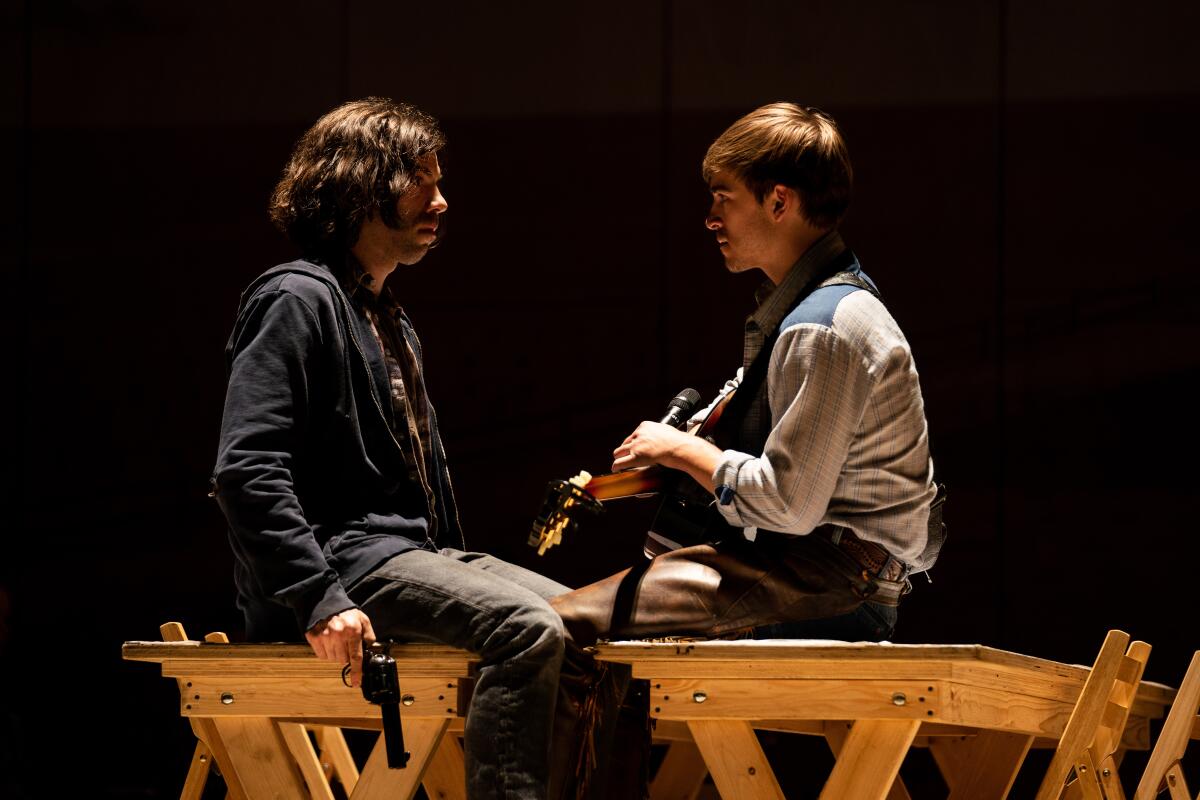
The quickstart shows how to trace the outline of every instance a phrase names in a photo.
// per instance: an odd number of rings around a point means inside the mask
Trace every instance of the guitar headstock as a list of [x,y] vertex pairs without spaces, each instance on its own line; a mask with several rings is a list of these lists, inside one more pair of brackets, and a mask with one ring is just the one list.
[[538,555],[543,555],[547,549],[561,542],[563,533],[576,528],[579,523],[575,516],[581,511],[596,515],[603,510],[602,504],[584,489],[591,477],[585,470],[568,481],[559,480],[553,481],[548,485],[542,511],[534,521],[528,541],[529,546],[538,548]]

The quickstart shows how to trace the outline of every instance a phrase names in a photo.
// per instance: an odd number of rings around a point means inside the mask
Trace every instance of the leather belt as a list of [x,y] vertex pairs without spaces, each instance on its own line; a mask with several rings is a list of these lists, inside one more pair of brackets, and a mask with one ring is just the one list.
[[906,576],[904,564],[895,558],[884,548],[878,544],[861,539],[851,529],[827,524],[814,530],[812,535],[816,535],[829,541],[860,564],[870,577],[893,582],[903,581]]

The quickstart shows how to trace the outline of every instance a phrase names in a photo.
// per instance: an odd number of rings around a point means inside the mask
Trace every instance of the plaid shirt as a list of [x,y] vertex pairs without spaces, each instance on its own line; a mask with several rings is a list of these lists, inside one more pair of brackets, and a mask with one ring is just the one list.
[[[803,535],[824,524],[840,525],[886,548],[894,557],[916,568],[926,541],[929,505],[935,493],[921,390],[911,351],[902,331],[881,302],[868,291],[853,291],[838,302],[830,324],[803,322],[781,329],[770,354],[765,402],[750,404],[743,429],[770,425],[763,453],[757,455],[726,449],[713,475],[722,516],[733,526],[745,528],[750,539],[758,529]],[[760,304],[745,326],[744,367],[726,389],[733,387],[801,298],[799,294],[847,248],[835,231],[809,248],[780,285],[760,292]]]
[[389,288],[384,287],[378,296],[373,293],[374,279],[354,258],[349,258],[349,277],[344,281],[347,293],[366,315],[383,356],[388,375],[391,399],[390,427],[404,455],[410,478],[420,484],[426,495],[431,516],[430,535],[435,539],[439,530],[431,473],[437,468],[433,460],[433,448],[438,445],[433,436],[431,421],[434,412],[428,397],[421,370],[420,344],[414,328]]

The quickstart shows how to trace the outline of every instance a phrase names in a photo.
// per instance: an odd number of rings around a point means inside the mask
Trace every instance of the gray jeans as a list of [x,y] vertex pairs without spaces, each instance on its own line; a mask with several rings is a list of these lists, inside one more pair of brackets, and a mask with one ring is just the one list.
[[480,656],[478,678],[464,729],[468,796],[473,799],[542,800],[546,797],[551,734],[564,642],[562,621],[545,600],[569,589],[542,576],[489,555],[446,548],[438,552],[412,550],[393,557],[352,587],[349,594],[369,618],[378,638],[441,643],[473,651]]

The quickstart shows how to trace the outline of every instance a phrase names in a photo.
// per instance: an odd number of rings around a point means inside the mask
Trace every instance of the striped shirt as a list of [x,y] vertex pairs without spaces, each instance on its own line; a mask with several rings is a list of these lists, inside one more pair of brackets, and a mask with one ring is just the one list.
[[433,487],[437,467],[433,460],[433,448],[439,446],[432,429],[433,409],[427,394],[421,368],[420,345],[414,328],[390,289],[385,285],[377,297],[373,292],[374,278],[362,268],[355,259],[349,258],[349,279],[344,282],[344,288],[359,306],[370,323],[376,343],[382,354],[390,388],[391,410],[388,421],[404,456],[410,480],[420,485],[426,497],[431,516],[430,525],[431,537],[440,532],[437,508]]
[[768,366],[766,400],[761,409],[752,403],[745,424],[770,426],[762,454],[724,450],[713,476],[724,520],[753,537],[758,529],[801,535],[827,523],[842,526],[887,549],[895,557],[916,570],[927,539],[928,510],[935,493],[922,396],[911,350],[901,330],[880,300],[870,292],[847,287],[825,288],[798,304],[802,290],[829,271],[830,263],[847,249],[835,231],[809,248],[778,287],[771,287],[745,326],[744,367],[730,384],[735,384],[778,329]]

